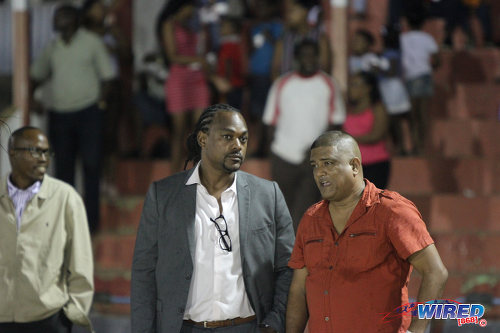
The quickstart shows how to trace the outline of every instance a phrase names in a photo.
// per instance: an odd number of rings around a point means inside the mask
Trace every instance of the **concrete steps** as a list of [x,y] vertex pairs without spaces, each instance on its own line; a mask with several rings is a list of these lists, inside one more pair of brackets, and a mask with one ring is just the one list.
[[450,87],[463,83],[493,83],[500,75],[500,68],[498,67],[500,63],[500,50],[497,48],[479,48],[481,49],[462,50],[458,51],[444,50],[440,51],[441,64],[434,73],[435,80],[440,83],[445,84]]
[[130,270],[131,268],[136,235],[135,233],[121,235],[117,233],[104,233],[99,235],[93,240],[95,265],[97,270],[104,270],[123,269]]
[[143,160],[127,159],[121,161],[117,164],[115,177],[116,181],[115,185],[118,191],[122,195],[140,195],[145,196],[146,193],[149,186],[152,182],[168,176],[170,173],[170,163],[165,160]]
[[[400,192],[416,204],[428,226],[444,262],[451,273],[443,297],[455,299],[466,294],[468,284],[479,276],[489,276],[500,280],[500,262],[497,255],[500,251],[500,125],[498,119],[498,109],[500,105],[500,85],[493,84],[500,68],[500,52],[494,48],[473,51],[443,52],[443,64],[436,74],[436,94],[433,98],[429,110],[432,121],[429,130],[427,151],[420,157],[395,157],[392,161],[392,173],[388,188]],[[144,197],[151,182],[170,175],[170,163],[166,160],[124,159],[117,163],[114,178],[118,195],[103,198],[101,205],[102,220],[100,233],[93,240],[96,272],[95,276],[96,292],[94,313],[110,315],[128,315],[130,311],[130,274],[136,231],[139,223]],[[271,179],[269,160],[248,158],[241,169],[267,179]],[[163,128],[156,128],[145,134],[144,150],[150,152],[155,141],[168,135]],[[410,295],[415,297],[420,280],[418,274],[414,273],[410,285]],[[500,282],[487,291],[500,298]],[[377,17],[367,23],[371,29],[377,27]],[[436,31],[439,32],[439,22],[434,22]]]
[[[135,233],[138,226],[142,210],[144,200],[143,196],[122,196],[115,198],[104,198],[101,202],[100,215],[101,213],[100,230],[103,232],[134,233]],[[139,190],[143,190],[142,186]]]
[[448,119],[444,120],[438,119],[433,121],[430,136],[430,143],[432,152],[448,158],[463,157],[485,157],[500,158],[500,123],[495,119],[486,120],[472,119]]
[[390,181],[388,187],[390,189],[395,190],[407,195],[427,195],[441,193],[456,193],[470,197],[482,195],[500,194],[500,184],[497,176],[500,169],[500,159],[485,157],[449,158],[435,157],[437,158],[414,157],[407,157],[403,158],[393,158]]
[[472,118],[476,118],[488,120],[498,120],[499,115],[498,112],[500,105],[500,84],[468,83],[462,83],[456,85],[454,89],[455,94],[449,101],[448,108],[447,108],[449,117],[454,119],[455,118],[469,120]]

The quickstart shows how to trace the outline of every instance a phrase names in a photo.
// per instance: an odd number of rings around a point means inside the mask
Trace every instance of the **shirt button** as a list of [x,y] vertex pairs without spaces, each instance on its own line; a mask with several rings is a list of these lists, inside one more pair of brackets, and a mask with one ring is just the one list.
[[325,317],[325,321],[328,322],[329,321],[329,317]]
[[185,276],[186,281],[187,280],[190,280],[191,278],[191,274],[189,274]]
[[337,242],[335,242],[334,245],[337,246],[340,244]]
[[332,270],[333,268],[333,266],[329,266],[329,270]]
[[325,290],[324,293],[326,295],[328,295],[328,290]]

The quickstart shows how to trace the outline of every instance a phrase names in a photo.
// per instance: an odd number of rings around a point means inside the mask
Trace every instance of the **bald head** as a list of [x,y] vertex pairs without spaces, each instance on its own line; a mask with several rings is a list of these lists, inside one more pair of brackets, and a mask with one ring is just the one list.
[[344,158],[351,159],[354,157],[358,158],[361,162],[361,155],[359,147],[357,143],[354,138],[347,134],[343,132],[339,131],[328,131],[321,135],[315,140],[311,146],[311,150],[315,148],[322,147],[334,147],[338,154],[339,154]]
[[364,188],[363,172],[361,162],[361,154],[358,146],[355,140],[349,135],[339,131],[330,131],[323,134],[316,139],[311,147],[310,163],[313,170],[313,176],[320,192],[323,198],[330,201],[331,205],[339,204],[344,205],[351,202],[357,202]]

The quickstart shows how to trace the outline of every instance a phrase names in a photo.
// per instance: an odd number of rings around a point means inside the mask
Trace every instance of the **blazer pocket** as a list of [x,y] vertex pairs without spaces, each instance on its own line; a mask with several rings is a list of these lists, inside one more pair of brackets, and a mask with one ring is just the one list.
[[267,224],[263,225],[260,225],[255,228],[256,229],[251,229],[251,232],[255,234],[258,234],[263,233],[270,230],[272,226],[271,224]]

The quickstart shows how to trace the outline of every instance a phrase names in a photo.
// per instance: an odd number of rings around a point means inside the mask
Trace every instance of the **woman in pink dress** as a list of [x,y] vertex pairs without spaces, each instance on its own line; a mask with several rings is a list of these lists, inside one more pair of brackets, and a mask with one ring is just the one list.
[[364,72],[360,72],[350,77],[349,88],[349,102],[350,106],[343,126],[343,130],[355,138],[358,143],[361,153],[364,177],[371,181],[379,188],[384,189],[388,184],[390,172],[390,155],[386,146],[387,142],[386,138],[388,131],[388,116],[380,100],[376,77],[372,74]]
[[193,18],[196,12],[195,1],[185,0],[170,0],[161,15],[160,22],[160,36],[163,48],[169,67],[169,75],[165,85],[167,111],[172,117],[172,164],[171,171],[176,172],[181,170],[183,157],[185,153],[183,145],[189,131],[196,121],[201,113],[210,104],[210,97],[205,75],[206,62],[200,51],[199,35],[195,26]]

